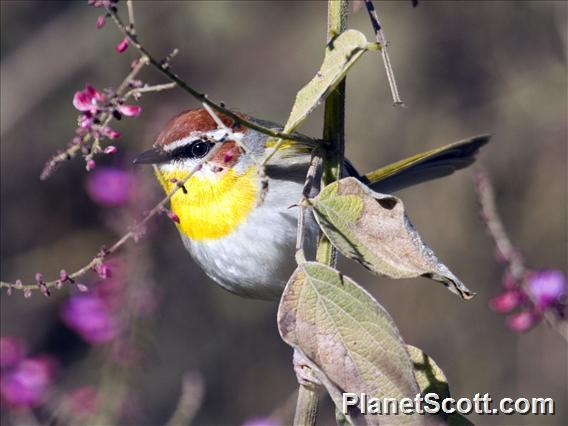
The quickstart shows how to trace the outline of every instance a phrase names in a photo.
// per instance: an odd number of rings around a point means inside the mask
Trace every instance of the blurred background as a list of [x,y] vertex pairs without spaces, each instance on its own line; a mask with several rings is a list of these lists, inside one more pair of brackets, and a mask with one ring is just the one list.
[[[164,425],[177,409],[185,382],[184,409],[196,411],[194,424],[234,425],[269,416],[280,425],[291,422],[296,384],[291,362],[292,350],[280,340],[276,325],[276,304],[239,298],[214,285],[187,255],[172,223],[161,216],[151,222],[145,237],[111,260],[112,278],[101,281],[94,272],[80,282],[92,289],[84,294],[73,285],[46,298],[36,291],[30,299],[19,292],[1,296],[1,334],[4,338],[3,356],[27,360],[27,368],[40,373],[41,395],[26,395],[18,408],[3,402],[2,424],[48,423],[53,417],[77,423]],[[347,155],[362,173],[423,150],[481,133],[493,133],[492,143],[483,149],[478,161],[488,169],[495,184],[498,207],[510,236],[531,267],[567,270],[567,157],[566,2],[421,2],[415,9],[408,1],[375,3],[389,43],[391,58],[406,109],[393,108],[381,57],[368,52],[355,66],[347,80]],[[103,245],[111,243],[162,196],[149,168],[135,170],[129,165],[136,154],[150,147],[168,117],[198,104],[180,89],[142,97],[142,115],[111,124],[123,135],[115,142],[119,153],[97,158],[97,170],[88,174],[80,157],[66,163],[45,182],[38,179],[44,163],[71,140],[77,123],[72,94],[90,84],[99,89],[117,86],[130,69],[134,48],[119,55],[114,48],[122,38],[111,22],[98,31],[94,26],[101,11],[79,1],[1,1],[1,279],[33,282],[36,271],[53,280],[62,268],[72,271],[86,263]],[[340,269],[366,287],[392,315],[405,340],[429,353],[446,373],[454,397],[488,393],[493,397],[553,397],[557,403],[555,416],[470,416],[475,423],[492,425],[568,425],[567,344],[544,323],[521,335],[508,328],[504,316],[489,310],[487,301],[501,292],[503,270],[480,216],[470,168],[450,177],[399,192],[416,227],[444,263],[478,296],[465,303],[435,282],[424,279],[394,281],[378,278],[353,263],[341,262]],[[297,91],[312,78],[321,63],[325,38],[326,2],[135,1],[136,24],[141,41],[160,58],[176,47],[180,50],[171,67],[195,87],[231,108],[277,122],[285,122]],[[363,8],[349,18],[349,26],[374,37]],[[322,107],[298,130],[316,137],[321,134]],[[333,406],[323,397],[319,424],[334,424]],[[167,82],[149,68],[139,78],[150,84]],[[119,2],[119,12],[126,17],[125,5]]]

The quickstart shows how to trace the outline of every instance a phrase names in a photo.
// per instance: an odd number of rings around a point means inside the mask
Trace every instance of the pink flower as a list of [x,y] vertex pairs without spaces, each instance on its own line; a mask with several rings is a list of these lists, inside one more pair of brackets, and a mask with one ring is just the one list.
[[539,318],[535,313],[528,311],[524,311],[519,313],[514,314],[507,317],[507,325],[514,331],[519,332],[523,332],[529,330],[534,325],[535,325]]
[[130,117],[137,117],[142,111],[142,107],[134,105],[121,105],[117,108],[119,112],[125,116]]
[[566,293],[566,277],[560,270],[542,270],[531,274],[528,278],[528,290],[538,309],[543,310],[553,305],[560,303],[562,298]]
[[76,92],[73,98],[73,104],[76,109],[82,112],[89,112],[93,114],[97,113],[99,109],[99,103],[104,101],[104,95],[102,94],[93,87],[89,85],[86,85],[84,90]]
[[10,337],[0,337],[0,368],[4,368],[12,366],[17,363],[22,359],[23,355],[23,351],[21,343],[18,339]]
[[502,293],[490,300],[489,305],[492,310],[496,312],[503,313],[509,312],[518,306],[523,299],[522,294],[518,291],[513,290],[511,291],[506,291]]
[[110,139],[117,139],[120,137],[120,133],[119,132],[108,127],[105,127],[102,129],[102,133]]
[[95,169],[96,167],[96,162],[92,159],[88,159],[86,162],[86,167],[85,167],[87,171],[90,171]]
[[20,362],[13,368],[3,373],[0,382],[0,392],[4,400],[10,405],[20,407],[31,407],[39,405],[43,400],[53,377],[55,363],[52,359],[46,356],[26,359]]
[[87,184],[87,191],[91,199],[95,202],[103,206],[118,206],[127,203],[130,198],[133,186],[132,177],[125,171],[118,168],[106,167],[101,167],[88,177]]
[[125,37],[124,39],[117,44],[115,48],[118,53],[123,53],[128,48],[129,44],[128,38]]
[[112,270],[110,266],[108,264],[102,263],[102,264],[96,266],[96,271],[100,278],[105,279],[111,278],[112,274]]
[[116,337],[118,333],[118,327],[114,318],[107,305],[97,295],[78,295],[70,298],[65,304],[62,312],[62,316],[65,323],[79,334],[83,339],[92,344],[98,344],[108,342]]

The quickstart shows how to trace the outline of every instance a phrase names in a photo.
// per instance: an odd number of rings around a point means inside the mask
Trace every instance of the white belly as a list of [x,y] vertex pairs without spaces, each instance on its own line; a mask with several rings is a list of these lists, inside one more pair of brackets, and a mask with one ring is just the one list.
[[[219,240],[205,241],[193,241],[182,235],[185,245],[195,260],[211,278],[227,290],[242,296],[263,299],[273,299],[278,298],[295,267],[294,253],[296,240],[297,216],[297,208],[289,208],[289,206],[299,201],[303,185],[294,181],[277,180],[270,183],[264,203],[253,211],[245,221],[229,235]],[[306,241],[314,241],[318,228],[311,214],[306,214]]]

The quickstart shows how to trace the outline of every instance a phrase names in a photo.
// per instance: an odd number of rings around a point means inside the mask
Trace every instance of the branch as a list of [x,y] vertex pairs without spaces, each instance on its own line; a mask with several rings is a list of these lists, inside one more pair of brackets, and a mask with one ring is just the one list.
[[31,295],[31,290],[41,290],[45,295],[49,295],[48,289],[55,287],[59,288],[66,282],[74,283],[75,279],[80,277],[91,270],[93,270],[100,266],[105,258],[114,253],[128,241],[132,239],[137,239],[140,234],[140,231],[149,220],[160,213],[164,212],[165,206],[179,189],[183,189],[186,182],[210,159],[218,152],[225,142],[218,142],[208,154],[200,160],[198,164],[181,180],[177,181],[175,188],[148,212],[144,218],[134,226],[132,230],[127,233],[119,239],[109,248],[104,248],[83,267],[70,274],[62,271],[60,278],[50,281],[44,281],[43,278],[36,278],[36,284],[23,284],[17,280],[16,283],[0,281],[0,288],[7,288],[10,293],[14,289],[24,291],[26,295]]
[[169,79],[177,84],[177,86],[184,90],[200,102],[206,104],[216,111],[226,115],[237,123],[246,127],[257,131],[271,137],[302,142],[306,142],[312,144],[318,141],[314,139],[297,133],[292,134],[278,131],[260,125],[239,116],[230,110],[208,99],[207,95],[199,92],[188,84],[176,74],[171,71],[163,62],[159,61],[147,51],[145,47],[139,42],[136,34],[127,27],[120,18],[114,8],[110,7],[106,9],[118,28],[134,47],[140,52],[143,57],[146,57],[150,64]]
[[[527,276],[529,271],[524,262],[523,256],[513,245],[506,231],[502,221],[497,211],[494,190],[491,180],[487,171],[483,167],[478,167],[475,172],[475,185],[481,210],[481,215],[502,259],[508,263],[508,267],[511,274],[514,279],[519,282],[523,292],[534,305],[538,304],[531,292],[527,282]],[[568,325],[565,321],[557,320],[550,310],[546,310],[542,312],[545,322],[559,333],[564,340],[568,342]]]
[[515,249],[506,232],[502,221],[497,211],[497,207],[495,201],[494,189],[488,173],[485,169],[478,167],[475,173],[475,183],[481,210],[482,217],[491,236],[494,241],[500,255],[505,261],[509,263],[511,272],[514,277],[519,280],[523,279],[526,270],[522,255]]
[[365,0],[365,4],[374,30],[377,43],[381,46],[381,53],[386,71],[387,77],[393,100],[393,106],[404,106],[404,102],[400,98],[389,55],[388,56],[387,47],[388,44],[385,38],[373,4],[371,0]]
[[305,211],[309,196],[318,170],[321,165],[322,158],[320,150],[315,150],[312,154],[309,167],[306,176],[302,192],[302,196],[297,206],[299,208],[298,213],[298,219],[296,243],[296,259],[298,264],[303,263],[305,259],[303,248],[305,228],[304,227],[304,221]]
[[[47,179],[56,168],[63,162],[71,159],[80,151],[84,144],[90,141],[92,137],[90,133],[87,134],[81,138],[81,143],[73,144],[63,151],[60,152],[53,156],[45,165],[40,177],[41,181]],[[116,91],[117,96],[122,96],[128,87],[130,82],[136,77],[144,66],[147,65],[147,61],[142,56],[136,63],[136,64],[120,84]],[[102,121],[101,128],[107,127],[113,118],[113,114],[103,113],[101,116]],[[94,152],[100,143],[97,139],[93,144],[90,150],[91,156]],[[124,100],[133,95],[132,90],[125,95],[124,96]]]

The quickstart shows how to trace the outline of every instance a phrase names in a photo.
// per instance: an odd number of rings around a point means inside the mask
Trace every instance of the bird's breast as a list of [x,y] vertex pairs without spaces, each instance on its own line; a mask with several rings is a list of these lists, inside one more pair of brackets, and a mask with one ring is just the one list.
[[[178,216],[180,221],[178,225],[180,232],[188,238],[195,241],[212,241],[220,239],[229,235],[247,218],[256,206],[259,189],[259,178],[255,168],[252,166],[240,174],[233,169],[228,169],[222,173],[211,175],[194,175],[184,185],[185,190],[178,190],[171,199],[171,209]],[[183,180],[188,171],[170,171],[166,172],[158,170],[156,172],[158,179],[167,193],[173,190],[176,185],[175,180]]]

